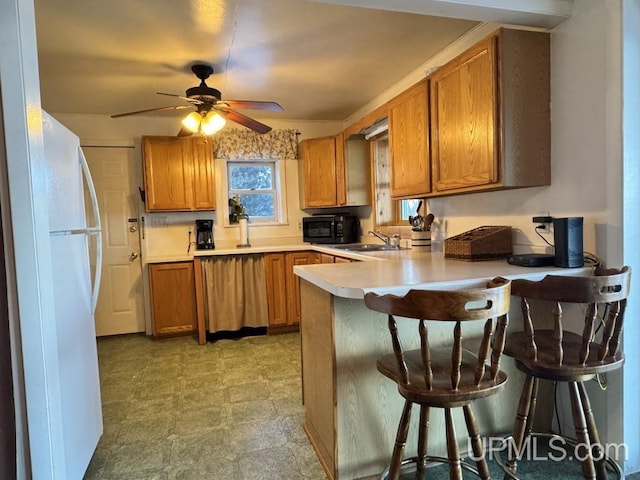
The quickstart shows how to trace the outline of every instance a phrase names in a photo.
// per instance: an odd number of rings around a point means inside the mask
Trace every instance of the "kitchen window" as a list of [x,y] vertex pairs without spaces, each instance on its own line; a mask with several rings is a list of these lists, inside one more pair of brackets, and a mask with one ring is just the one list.
[[[409,227],[409,216],[415,216],[420,199],[392,200],[390,188],[391,181],[390,154],[387,133],[373,139],[375,198],[375,208],[374,206],[375,217],[374,221],[376,227],[384,231],[386,227]],[[397,233],[397,228],[391,230]]]
[[228,199],[239,197],[241,202],[245,207],[249,216],[249,222],[253,224],[270,224],[283,222],[283,215],[280,172],[280,162],[272,159],[257,159],[252,160],[230,160],[226,161]]

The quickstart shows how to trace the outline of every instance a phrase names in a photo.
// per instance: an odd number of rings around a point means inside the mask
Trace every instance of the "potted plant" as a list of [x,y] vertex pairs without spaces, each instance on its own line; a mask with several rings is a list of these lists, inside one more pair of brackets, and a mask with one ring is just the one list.
[[241,203],[239,195],[234,196],[236,197],[229,198],[228,202],[229,208],[229,224],[238,224],[240,219],[241,218],[248,219],[248,215],[245,206]]

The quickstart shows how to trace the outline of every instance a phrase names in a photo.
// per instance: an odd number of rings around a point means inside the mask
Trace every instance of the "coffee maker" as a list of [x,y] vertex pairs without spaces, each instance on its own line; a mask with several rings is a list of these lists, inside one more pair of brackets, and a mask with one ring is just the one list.
[[213,238],[213,220],[196,220],[196,249],[201,250],[215,249],[215,246]]

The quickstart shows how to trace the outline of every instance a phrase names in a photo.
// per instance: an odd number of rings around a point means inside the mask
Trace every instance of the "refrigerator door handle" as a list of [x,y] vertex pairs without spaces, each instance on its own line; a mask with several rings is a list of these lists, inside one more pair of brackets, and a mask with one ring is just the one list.
[[98,204],[98,200],[94,185],[87,161],[80,145],[78,149],[80,161],[85,178],[91,200],[94,217],[94,225],[86,229],[88,234],[97,234],[96,243],[96,260],[92,291],[91,306],[91,313],[95,314],[99,292],[102,268],[102,242],[100,212]]

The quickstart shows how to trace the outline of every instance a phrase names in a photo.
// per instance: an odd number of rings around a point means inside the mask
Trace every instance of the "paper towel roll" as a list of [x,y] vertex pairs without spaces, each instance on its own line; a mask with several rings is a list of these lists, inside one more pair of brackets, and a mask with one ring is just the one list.
[[248,233],[248,225],[247,218],[241,218],[239,219],[240,241],[239,245],[245,246],[249,244]]

